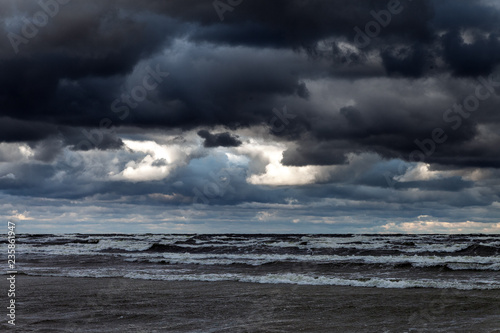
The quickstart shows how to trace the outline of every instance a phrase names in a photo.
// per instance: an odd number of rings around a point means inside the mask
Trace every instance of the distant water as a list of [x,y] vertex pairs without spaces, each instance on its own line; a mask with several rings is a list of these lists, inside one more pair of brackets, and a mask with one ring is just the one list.
[[66,234],[62,235],[18,235],[17,263],[18,271],[28,275],[78,277],[121,277],[133,279],[213,281],[227,280],[257,283],[354,286],[388,288],[414,288],[419,287],[469,289],[500,289],[500,235],[295,235],[258,234],[182,235],[134,234],[102,235]]

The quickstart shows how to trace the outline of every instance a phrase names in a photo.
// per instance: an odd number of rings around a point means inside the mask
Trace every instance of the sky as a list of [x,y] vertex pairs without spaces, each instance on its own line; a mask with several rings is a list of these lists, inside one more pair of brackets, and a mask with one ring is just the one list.
[[252,0],[120,0],[108,1],[86,0],[0,0],[0,220],[16,221],[19,231],[33,233],[474,233],[500,233],[500,3],[493,0],[392,0],[388,1]]

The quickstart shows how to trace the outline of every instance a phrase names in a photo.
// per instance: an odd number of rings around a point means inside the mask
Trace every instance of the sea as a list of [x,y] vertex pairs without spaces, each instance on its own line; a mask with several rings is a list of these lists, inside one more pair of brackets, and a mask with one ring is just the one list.
[[260,284],[327,285],[386,288],[424,288],[472,290],[500,289],[500,235],[470,234],[451,235],[435,234],[418,235],[396,234],[183,234],[17,234],[16,265],[18,273],[33,276],[82,277],[98,278],[113,277],[132,279],[182,281],[235,281]]

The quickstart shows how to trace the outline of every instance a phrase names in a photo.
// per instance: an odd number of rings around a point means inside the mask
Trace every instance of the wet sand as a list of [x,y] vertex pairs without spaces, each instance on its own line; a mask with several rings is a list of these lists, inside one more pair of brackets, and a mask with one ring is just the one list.
[[[115,278],[74,278],[22,276],[17,276],[16,287],[16,332],[252,332],[465,332],[500,332],[500,290],[471,291],[428,289],[390,289],[330,286],[301,286],[285,284],[256,284],[235,282],[161,281],[135,280]],[[15,330],[5,321],[7,310],[3,305],[4,311],[1,331],[7,332]],[[3,304],[7,304],[7,283],[5,274],[0,286],[4,291]]]

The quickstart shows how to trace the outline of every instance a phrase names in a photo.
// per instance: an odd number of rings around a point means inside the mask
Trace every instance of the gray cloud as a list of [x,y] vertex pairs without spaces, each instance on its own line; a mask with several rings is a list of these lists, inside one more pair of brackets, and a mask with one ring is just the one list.
[[236,137],[231,136],[231,134],[227,132],[222,133],[212,134],[206,130],[200,130],[197,134],[204,139],[205,139],[204,143],[204,147],[208,148],[221,147],[236,147],[241,145],[241,141]]

